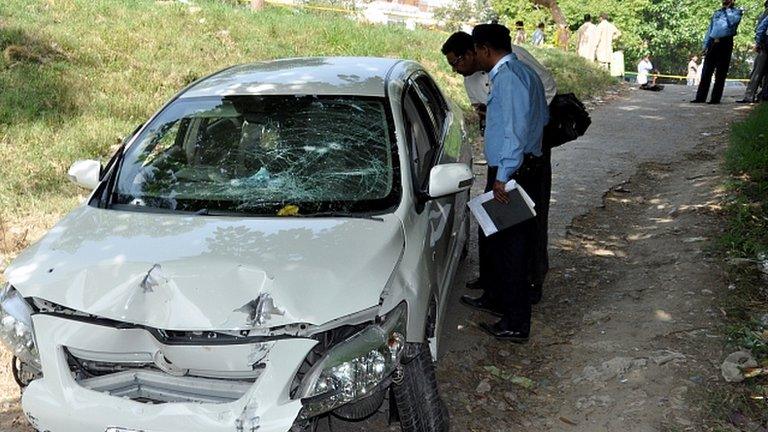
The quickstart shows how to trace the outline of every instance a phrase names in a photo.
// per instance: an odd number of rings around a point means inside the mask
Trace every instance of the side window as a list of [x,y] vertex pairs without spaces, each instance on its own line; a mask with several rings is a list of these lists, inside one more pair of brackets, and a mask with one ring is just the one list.
[[419,92],[424,99],[431,116],[434,122],[434,127],[437,134],[437,138],[440,139],[446,121],[447,109],[447,103],[438,89],[436,85],[428,75],[421,75],[415,79],[415,84]]
[[425,186],[438,148],[436,144],[435,137],[431,122],[428,116],[425,106],[412,87],[407,90],[404,102],[404,117],[406,138],[409,149],[413,169],[415,186],[418,190],[422,190]]

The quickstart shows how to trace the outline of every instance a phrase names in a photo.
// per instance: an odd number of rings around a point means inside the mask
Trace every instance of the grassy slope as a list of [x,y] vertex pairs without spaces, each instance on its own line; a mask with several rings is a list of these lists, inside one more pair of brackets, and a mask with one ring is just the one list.
[[[0,5],[0,133],[0,233],[4,225],[46,228],[77,202],[84,192],[65,181],[65,171],[74,159],[107,156],[117,142],[189,81],[232,64],[283,57],[326,55],[364,55],[409,58],[422,62],[454,99],[467,106],[460,77],[451,73],[438,50],[447,34],[359,24],[334,14],[308,13],[274,8],[257,14],[214,1],[199,0],[193,8],[177,2],[141,0],[1,0]],[[561,88],[584,96],[598,92],[611,84],[610,78],[577,58],[550,51],[536,51],[536,55],[553,68]],[[13,248],[0,235],[0,254]]]

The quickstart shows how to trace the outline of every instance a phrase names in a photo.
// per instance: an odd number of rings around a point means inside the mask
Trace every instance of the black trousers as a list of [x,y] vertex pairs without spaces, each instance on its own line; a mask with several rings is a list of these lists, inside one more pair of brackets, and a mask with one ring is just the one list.
[[[530,289],[530,281],[534,271],[533,265],[536,260],[536,245],[539,234],[539,218],[533,218],[487,237],[480,230],[478,239],[480,276],[480,282],[485,289],[484,296],[499,307],[504,313],[503,319],[507,325],[521,329],[529,329],[531,316]],[[534,162],[528,160],[516,173],[513,177],[531,197],[538,209],[541,201],[542,181],[541,175],[543,162],[541,157]],[[491,190],[497,174],[497,167],[488,167],[488,174],[486,192]]]
[[548,249],[548,219],[551,194],[552,177],[551,158],[551,148],[544,143],[542,147],[541,169],[540,176],[541,181],[539,183],[540,189],[538,193],[539,200],[534,200],[536,204],[537,220],[537,231],[531,272],[529,280],[531,284],[543,285],[545,281],[549,268]]
[[721,100],[733,49],[733,37],[719,38],[718,42],[714,42],[707,53],[703,67],[701,79],[696,95],[695,100],[700,101],[705,101],[709,92],[710,84],[714,72],[715,78],[710,101],[717,104]]

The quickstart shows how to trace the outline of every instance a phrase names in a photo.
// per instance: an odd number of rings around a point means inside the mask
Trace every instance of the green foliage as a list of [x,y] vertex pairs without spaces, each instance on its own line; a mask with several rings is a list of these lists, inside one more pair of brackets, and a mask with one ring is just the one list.
[[[609,14],[610,18],[623,33],[614,48],[624,50],[627,70],[634,70],[637,62],[645,52],[651,53],[655,67],[665,73],[684,74],[690,56],[701,53],[703,38],[711,16],[720,5],[720,1],[704,0],[559,0],[558,3],[573,30],[577,29],[582,22],[584,14],[590,13],[596,21],[599,15],[604,12]],[[749,51],[754,42],[755,21],[763,9],[763,0],[739,0],[736,5],[746,9],[735,43],[734,58],[731,67],[733,77],[744,77],[750,75],[747,59],[754,55]],[[505,17],[507,24],[522,18],[526,23],[529,34],[538,22],[553,23],[549,9],[535,5],[531,0],[493,0],[494,8]],[[554,26],[548,25],[548,32],[554,33]],[[553,41],[553,33],[547,38]]]
[[453,6],[449,6],[437,8],[434,13],[436,19],[443,21],[446,25],[446,29],[452,31],[457,31],[461,30],[464,23],[482,22],[487,22],[497,17],[492,8],[489,0],[457,0]]
[[731,187],[735,200],[729,205],[730,225],[723,240],[732,254],[754,258],[759,254],[768,252],[768,132],[765,127],[768,122],[768,105],[762,103],[748,119],[733,126],[731,134],[731,144],[726,154],[726,166],[735,177]]
[[[73,160],[108,156],[122,138],[189,82],[231,65],[284,57],[313,56],[378,56],[414,59],[426,67],[452,99],[468,109],[461,77],[452,73],[439,50],[447,33],[360,24],[339,15],[269,7],[257,13],[219,0],[196,0],[194,7],[177,2],[159,2],[152,0],[55,0],[1,0],[0,9],[0,174],[0,221],[52,220],[75,205],[85,192],[66,181],[66,171]],[[551,56],[544,51],[536,54],[553,67],[563,88],[578,90],[580,95],[601,91],[611,80],[603,73],[569,61],[560,53]]]

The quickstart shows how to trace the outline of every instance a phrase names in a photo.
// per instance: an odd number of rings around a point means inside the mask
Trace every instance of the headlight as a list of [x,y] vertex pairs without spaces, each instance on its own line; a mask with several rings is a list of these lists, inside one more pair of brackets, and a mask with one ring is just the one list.
[[35,342],[34,334],[31,316],[32,309],[19,293],[11,285],[6,283],[0,290],[0,339],[16,357],[34,369],[41,370],[39,355]]
[[332,410],[347,403],[367,396],[397,368],[405,342],[405,331],[407,320],[407,306],[402,303],[384,317],[380,323],[372,325],[330,349],[306,374],[297,393],[304,404],[303,417],[309,418]]

